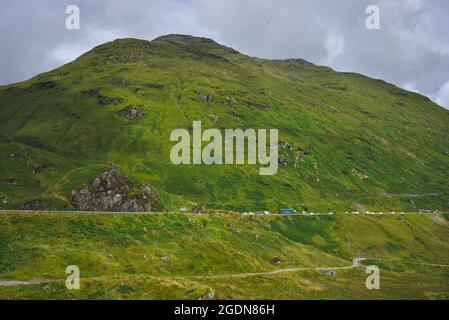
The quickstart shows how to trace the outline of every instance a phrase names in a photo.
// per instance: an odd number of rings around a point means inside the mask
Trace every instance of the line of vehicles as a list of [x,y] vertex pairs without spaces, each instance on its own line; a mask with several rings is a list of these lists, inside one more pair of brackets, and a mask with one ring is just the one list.
[[257,212],[243,212],[243,215],[296,215],[300,214],[307,215],[333,215],[333,212],[323,213],[319,213],[309,212],[303,211],[302,213],[298,213],[295,209],[287,208],[282,208],[284,209],[280,209],[277,213],[269,212],[270,211]]
[[[304,212],[299,213],[294,209],[288,208],[284,208],[275,213],[267,211],[259,212],[243,212],[242,215],[333,215],[333,212],[318,212],[320,213],[302,211]],[[384,215],[407,214],[411,213],[418,214],[437,214],[441,211],[437,210],[420,210],[417,212],[402,212],[404,211],[398,212],[393,211],[387,212],[373,212],[369,211],[361,212],[358,211],[346,212],[343,214],[361,215],[365,214],[366,215]]]

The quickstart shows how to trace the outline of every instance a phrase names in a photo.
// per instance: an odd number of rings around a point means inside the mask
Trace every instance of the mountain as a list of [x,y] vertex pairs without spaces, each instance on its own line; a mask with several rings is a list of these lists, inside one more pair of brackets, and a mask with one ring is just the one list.
[[[23,82],[0,87],[0,208],[136,211],[170,211],[185,207],[189,210],[220,209],[252,211],[259,210],[277,210],[281,207],[293,207],[299,211],[428,210],[449,208],[449,112],[423,96],[359,74],[343,73],[299,59],[269,60],[250,57],[208,39],[182,35],[168,35],[153,40],[119,39],[94,48],[71,63]],[[257,165],[173,165],[170,160],[170,151],[174,144],[170,139],[171,130],[181,128],[192,130],[193,121],[201,121],[203,128],[279,129],[279,170],[274,176],[260,176]]]

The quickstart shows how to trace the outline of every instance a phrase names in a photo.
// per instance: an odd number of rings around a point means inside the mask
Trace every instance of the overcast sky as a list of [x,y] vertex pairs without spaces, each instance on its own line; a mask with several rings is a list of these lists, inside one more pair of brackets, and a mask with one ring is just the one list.
[[[357,72],[393,83],[404,88],[422,93],[449,109],[449,0],[229,0],[45,0],[0,0],[0,85],[24,80],[36,74],[50,70],[74,59],[83,53],[100,44],[117,38],[130,37],[150,40],[158,36],[171,33],[180,33],[208,37],[246,54],[263,58],[303,58],[316,64],[327,65],[339,71]],[[364,24],[368,16],[365,12],[367,5],[376,4],[380,10],[380,30],[368,30]],[[68,16],[65,12],[68,5],[77,5],[80,9],[80,30],[68,30],[64,24]]]

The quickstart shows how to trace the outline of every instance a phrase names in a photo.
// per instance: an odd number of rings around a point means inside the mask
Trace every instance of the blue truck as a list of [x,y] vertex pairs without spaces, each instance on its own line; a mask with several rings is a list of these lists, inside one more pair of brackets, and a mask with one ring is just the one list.
[[279,212],[279,214],[296,214],[296,210],[292,209],[280,209]]

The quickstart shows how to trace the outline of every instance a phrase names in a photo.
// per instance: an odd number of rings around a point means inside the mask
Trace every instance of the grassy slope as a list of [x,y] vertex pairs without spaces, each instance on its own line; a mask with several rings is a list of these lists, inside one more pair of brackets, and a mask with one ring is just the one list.
[[[207,39],[171,36],[151,41],[121,39],[98,47],[69,64],[21,83],[0,87],[0,207],[17,208],[27,201],[38,198],[46,199],[49,208],[70,208],[70,190],[82,184],[113,164],[118,165],[132,180],[154,184],[169,209],[204,202],[208,207],[244,210],[274,210],[288,205],[298,209],[343,211],[351,210],[355,203],[363,204],[366,209],[401,210],[449,208],[447,176],[449,164],[449,112],[422,96],[402,90],[389,84],[356,74],[340,73],[299,60],[273,61],[247,57]],[[259,177],[256,167],[240,166],[204,166],[176,167],[169,162],[169,135],[172,129],[191,126],[193,120],[201,120],[204,127],[233,128],[279,128],[281,141],[290,143],[294,151],[282,148],[280,157],[289,159],[289,164],[281,167],[275,177]],[[147,114],[139,121],[128,120],[117,112],[131,105],[142,105]],[[308,151],[309,155],[294,167],[296,152],[299,148]],[[112,104],[102,105],[96,95],[121,99]],[[436,196],[401,197],[396,194],[422,194],[436,192]],[[205,95],[213,95],[212,103],[207,103],[200,98]],[[357,172],[367,175],[368,179],[360,179]]]
[[[81,268],[82,290],[68,293],[63,282],[9,288],[0,286],[0,298],[184,298],[195,299],[214,289],[218,298],[284,298],[289,299],[312,298],[449,298],[449,269],[425,266],[419,262],[449,264],[448,222],[435,221],[429,216],[417,215],[372,217],[368,216],[290,217],[243,216],[231,214],[201,215],[71,215],[17,214],[0,214],[0,278],[28,280],[34,278],[64,279],[66,266],[73,263]],[[269,276],[227,279],[208,278],[206,276],[252,272],[261,272],[293,267],[325,267],[348,266],[355,255],[372,258],[368,263],[381,267],[381,291],[367,291],[364,286],[366,276],[364,268],[340,271],[336,277],[329,277],[314,271],[307,271]],[[163,261],[162,257],[169,257],[169,262]]]

